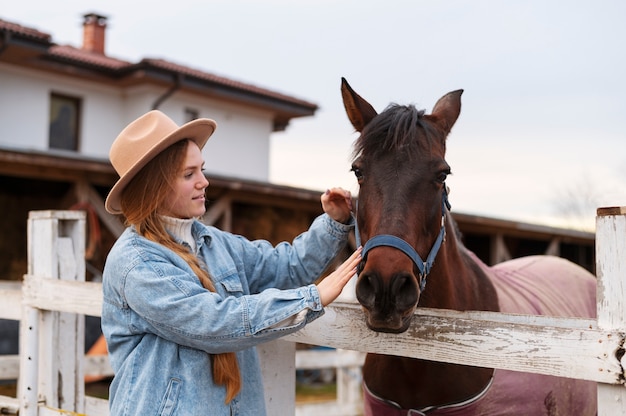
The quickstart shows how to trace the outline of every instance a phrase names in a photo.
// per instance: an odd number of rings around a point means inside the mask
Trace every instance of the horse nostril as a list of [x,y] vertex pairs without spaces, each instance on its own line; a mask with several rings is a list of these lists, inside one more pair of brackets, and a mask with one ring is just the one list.
[[395,298],[396,307],[399,309],[409,309],[414,307],[418,302],[420,293],[416,278],[414,276],[402,274],[403,275],[397,275],[392,281],[390,289],[390,293],[393,298]]
[[365,266],[365,261],[363,260],[357,264],[356,274],[359,275],[361,274]]
[[375,301],[375,296],[377,292],[377,288],[380,286],[378,279],[375,275],[369,274],[361,274],[357,282],[356,287],[356,297],[360,304],[367,308],[373,308]]

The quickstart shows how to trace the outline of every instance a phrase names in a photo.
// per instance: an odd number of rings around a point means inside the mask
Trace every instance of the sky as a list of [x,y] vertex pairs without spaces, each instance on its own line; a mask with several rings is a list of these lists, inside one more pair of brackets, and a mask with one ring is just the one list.
[[451,90],[464,89],[461,114],[448,139],[446,158],[453,171],[448,181],[453,212],[593,231],[596,207],[626,205],[626,2],[622,0],[571,1],[541,0],[424,1],[418,0],[179,0],[175,1],[65,0],[61,3],[47,0],[1,1],[0,18],[50,33],[54,42],[79,47],[82,41],[82,15],[91,11],[108,17],[106,52],[110,56],[135,62],[145,58],[160,58],[311,101],[320,107],[315,116],[293,120],[286,131],[271,136],[270,182],[318,190],[339,186],[358,194],[358,185],[350,170],[352,145],[357,136],[347,118],[340,96],[340,77],[345,77],[354,89],[380,112],[390,103],[413,104],[429,113],[436,101]]

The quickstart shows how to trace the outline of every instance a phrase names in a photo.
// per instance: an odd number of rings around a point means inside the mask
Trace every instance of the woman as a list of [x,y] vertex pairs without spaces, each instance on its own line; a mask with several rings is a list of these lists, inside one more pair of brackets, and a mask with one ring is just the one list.
[[323,314],[323,308],[335,299],[353,274],[360,259],[360,248],[334,272],[317,284],[313,284],[346,242],[353,225],[350,194],[338,188],[327,191],[321,198],[324,214],[315,219],[309,230],[296,238],[292,244],[284,243],[273,246],[266,241],[253,241],[204,225],[197,219],[205,213],[205,190],[209,183],[204,175],[201,150],[217,125],[210,119],[194,120],[180,127],[160,111],[151,111],[129,124],[111,146],[110,159],[120,178],[110,191],[105,206],[110,213],[124,215],[128,227],[109,252],[104,270],[102,326],[115,376],[110,387],[110,415],[265,415],[261,374],[255,345],[295,332]]

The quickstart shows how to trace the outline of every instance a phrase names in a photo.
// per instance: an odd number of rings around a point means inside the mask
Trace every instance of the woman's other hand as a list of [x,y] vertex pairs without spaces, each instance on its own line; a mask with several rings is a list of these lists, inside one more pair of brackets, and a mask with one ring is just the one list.
[[323,305],[326,306],[335,300],[340,294],[347,282],[355,275],[357,266],[361,260],[361,254],[362,248],[360,247],[333,272],[327,276],[320,282],[317,285],[318,292],[320,293],[320,299]]
[[323,210],[333,219],[336,221],[346,224],[350,221],[352,209],[352,198],[350,192],[338,187],[336,188],[332,188],[326,191],[321,197],[321,202]]

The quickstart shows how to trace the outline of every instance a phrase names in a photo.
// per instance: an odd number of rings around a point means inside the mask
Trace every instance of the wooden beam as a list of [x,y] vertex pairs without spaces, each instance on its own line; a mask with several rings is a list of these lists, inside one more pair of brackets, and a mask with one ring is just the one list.
[[77,195],[78,195],[79,201],[85,200],[91,204],[95,210],[99,218],[112,234],[116,238],[121,235],[125,228],[119,217],[111,214],[107,212],[104,206],[105,201],[95,189],[90,184],[85,181],[79,181],[75,183]]
[[[598,208],[596,222],[597,237],[596,250],[597,297],[597,311],[598,327],[606,331],[617,330],[623,334],[626,326],[626,207]],[[598,387],[598,415],[614,415],[623,414],[626,407],[626,393],[624,371],[626,360],[622,355],[620,363],[621,367],[620,380],[622,385],[602,385]],[[624,345],[619,349],[623,356]]]
[[548,255],[556,256],[560,256],[560,245],[561,241],[560,238],[556,237],[551,240],[549,245],[546,250],[545,254]]
[[465,312],[419,308],[409,329],[403,334],[378,333],[367,328],[360,305],[334,304],[326,308],[326,314],[297,332],[286,336],[286,340],[310,344],[367,352],[486,367],[588,380],[619,385],[623,379],[621,366],[615,352],[621,349],[624,343],[624,337],[620,330],[600,330],[593,319],[517,315],[489,312]]
[[[609,330],[599,328],[595,319],[506,314],[493,312],[465,312],[419,308],[409,329],[400,335],[374,332],[367,327],[360,305],[335,303],[325,309],[326,314],[299,331],[284,338],[290,341],[360,351],[471,365],[558,376],[583,379],[612,384],[622,384],[623,370],[616,354],[624,345],[624,336],[621,329]],[[61,281],[26,274],[23,289],[25,305],[44,309],[99,316],[102,303],[102,283]]]
[[[215,225],[219,219],[227,213],[231,211],[231,204],[232,200],[229,194],[223,194],[218,200],[214,201],[210,204],[209,208],[202,218],[202,222],[208,225]],[[225,228],[232,228],[232,224],[231,225],[229,219],[229,223],[222,227],[226,231],[230,231]],[[229,215],[230,219],[233,215]]]
[[490,259],[493,265],[500,263],[504,261],[512,259],[512,257],[507,247],[502,233],[498,233],[493,235],[491,239],[491,248]]
[[73,157],[51,155],[46,153],[0,150],[0,175],[54,181],[62,181],[73,182],[79,180],[85,180],[94,184],[105,186],[110,186],[116,181],[118,177],[110,163],[104,161],[88,159],[84,157]]

